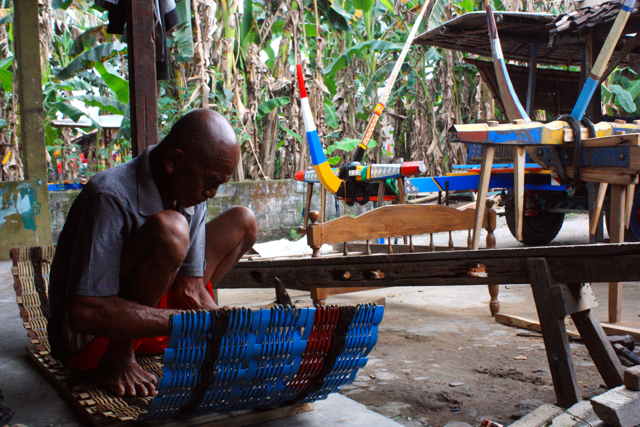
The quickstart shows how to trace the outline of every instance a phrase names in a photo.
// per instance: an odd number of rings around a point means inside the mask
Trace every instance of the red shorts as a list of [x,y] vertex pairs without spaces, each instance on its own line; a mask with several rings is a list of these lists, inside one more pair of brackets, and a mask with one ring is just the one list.
[[[109,340],[101,337],[94,337],[89,343],[75,352],[62,363],[67,367],[87,372],[92,372],[97,368],[108,347]],[[139,356],[146,356],[162,353],[167,346],[169,341],[169,336],[157,336],[136,339],[134,343],[135,354]],[[173,305],[171,296],[168,292],[161,299],[155,308],[171,309],[180,308]],[[207,291],[213,296],[211,281],[206,286]]]

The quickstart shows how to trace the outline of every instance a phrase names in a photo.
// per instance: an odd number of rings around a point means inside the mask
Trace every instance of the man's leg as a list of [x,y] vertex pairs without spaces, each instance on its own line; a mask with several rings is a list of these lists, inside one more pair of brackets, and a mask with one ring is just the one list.
[[[189,229],[187,221],[180,213],[173,211],[163,211],[153,216],[125,242],[121,260],[120,285],[119,297],[154,308],[170,286],[187,253],[189,246]],[[102,383],[117,395],[144,396],[156,394],[157,377],[143,370],[136,362],[134,351],[134,339],[112,339],[98,367],[93,374]]]
[[203,279],[204,283],[211,281],[214,288],[216,284],[240,259],[253,245],[257,239],[258,229],[256,218],[252,211],[244,207],[233,207],[206,224],[206,249],[205,253],[206,263],[206,268]]

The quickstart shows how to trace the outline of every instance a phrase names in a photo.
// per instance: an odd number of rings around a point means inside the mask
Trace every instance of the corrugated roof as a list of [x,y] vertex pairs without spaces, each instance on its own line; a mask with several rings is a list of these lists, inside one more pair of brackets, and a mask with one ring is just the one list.
[[[514,61],[528,61],[532,43],[538,42],[538,64],[579,65],[587,34],[594,34],[596,42],[604,40],[616,16],[621,4],[617,1],[610,1],[594,7],[588,7],[572,13],[560,15],[507,12],[495,12],[497,26],[505,58]],[[464,14],[419,36],[414,40],[414,44],[441,47],[470,53],[491,58],[491,49],[488,35],[486,13],[483,11]],[[616,48],[617,51],[632,37],[628,35],[640,31],[640,14],[639,10],[640,0],[638,1],[625,28],[626,37],[622,37]],[[636,46],[623,62],[626,64],[640,60],[640,46]]]

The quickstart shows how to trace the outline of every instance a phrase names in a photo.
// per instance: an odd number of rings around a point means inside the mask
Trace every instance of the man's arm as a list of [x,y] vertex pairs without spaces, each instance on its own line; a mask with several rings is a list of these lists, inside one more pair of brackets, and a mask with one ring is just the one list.
[[123,339],[156,336],[165,336],[170,334],[170,321],[171,315],[180,313],[182,310],[152,308],[115,296],[104,297],[70,296],[67,305],[67,317],[70,328],[75,332],[99,336],[109,339]]

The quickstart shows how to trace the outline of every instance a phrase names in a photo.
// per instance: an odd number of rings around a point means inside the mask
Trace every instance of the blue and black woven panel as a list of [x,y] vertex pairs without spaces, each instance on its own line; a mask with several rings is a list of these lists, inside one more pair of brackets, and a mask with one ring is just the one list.
[[355,307],[323,306],[299,309],[281,306],[255,311],[246,309],[188,312],[174,316],[170,341],[163,357],[163,374],[158,387],[158,393],[141,419],[163,419],[215,412],[262,408],[312,402],[326,397],[340,387],[354,380],[358,369],[367,364],[367,356],[377,341],[377,330],[383,316],[384,307],[368,304]]

